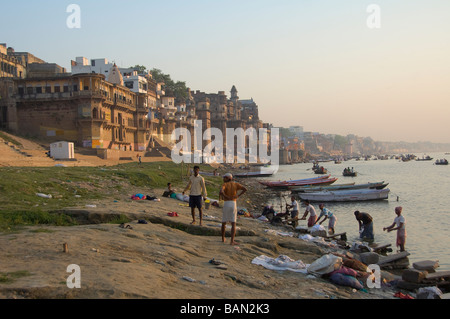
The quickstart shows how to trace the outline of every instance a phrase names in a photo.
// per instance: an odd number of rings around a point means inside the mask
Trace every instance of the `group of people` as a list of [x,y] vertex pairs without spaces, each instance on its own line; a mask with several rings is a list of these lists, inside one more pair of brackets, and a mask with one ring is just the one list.
[[[335,214],[331,211],[322,203],[319,206],[321,212],[318,217],[314,206],[307,200],[304,201],[306,208],[302,218],[299,218],[299,205],[294,196],[292,196],[290,206],[288,203],[287,207],[291,209],[291,220],[295,223],[291,224],[296,228],[298,220],[306,220],[307,216],[309,215],[307,226],[312,227],[318,224],[321,225],[328,219],[328,234],[335,234],[335,229],[337,218]],[[392,225],[383,228],[383,231],[397,231],[397,239],[396,243],[401,252],[405,251],[405,246],[407,234],[406,231],[406,221],[402,213],[403,207],[396,207],[395,210],[396,217]],[[374,240],[373,217],[366,212],[355,211],[354,213],[355,217],[359,224],[360,238],[364,239]]]
[[[383,231],[391,232],[397,230],[396,246],[400,248],[401,253],[405,251],[405,246],[407,234],[406,229],[406,222],[405,218],[402,214],[403,208],[400,206],[395,208],[395,213],[397,216],[394,220],[393,224],[389,226],[383,228]],[[373,223],[373,218],[367,213],[356,211],[354,212],[357,222],[358,220],[360,231],[360,238],[367,238],[371,240],[375,239],[374,238]]]
[[[227,223],[231,223],[231,245],[237,245],[235,238],[236,234],[237,208],[237,199],[247,192],[246,188],[233,180],[233,175],[228,173],[223,176],[223,182],[219,195],[219,199],[224,201],[221,234],[222,232],[222,241],[226,243],[225,232]],[[294,196],[291,196],[291,203],[286,206],[293,211],[289,212],[295,228],[300,220],[305,220],[309,216],[307,223],[307,227],[312,227],[318,224],[321,225],[328,219],[328,230],[329,234],[335,234],[335,230],[337,219],[336,215],[326,207],[323,203],[319,204],[320,215],[318,216],[314,207],[308,200],[303,201],[306,207],[303,216],[299,219],[299,204]],[[193,174],[183,192],[183,196],[190,189],[189,206],[191,208],[192,224],[196,224],[196,218],[195,209],[199,210],[199,223],[202,227],[203,214],[202,207],[202,199],[207,200],[207,194],[206,185],[203,177],[199,174],[200,168],[195,165]],[[397,231],[397,246],[400,247],[400,251],[405,251],[406,235],[406,222],[404,216],[402,216],[402,207],[396,207],[395,212],[397,216],[392,225],[383,228],[383,231]],[[374,239],[373,222],[373,218],[367,213],[355,211],[354,215],[359,224],[360,238]],[[169,183],[167,192],[171,192],[171,186]]]
[[[219,194],[219,200],[224,200],[222,219],[222,228],[221,226],[222,241],[226,243],[226,227],[227,223],[231,223],[231,245],[237,245],[235,238],[236,234],[237,208],[237,199],[247,192],[247,189],[242,185],[233,181],[233,174],[228,173],[223,176],[223,181],[224,181]],[[190,189],[189,202],[189,206],[191,209],[191,214],[193,220],[191,224],[196,224],[196,217],[195,210],[198,209],[199,213],[199,225],[202,226],[203,215],[202,206],[202,199],[207,200],[207,194],[206,185],[203,177],[199,174],[200,168],[196,165],[193,172],[195,173],[190,177],[188,184],[183,191],[183,195]]]

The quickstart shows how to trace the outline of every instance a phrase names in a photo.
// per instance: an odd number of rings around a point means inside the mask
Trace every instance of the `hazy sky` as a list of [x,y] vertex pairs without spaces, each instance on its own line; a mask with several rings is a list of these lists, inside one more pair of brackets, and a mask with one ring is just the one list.
[[[353,134],[381,141],[417,141],[450,142],[450,0],[284,0],[212,0],[118,1],[114,0],[76,1],[1,1],[2,15],[0,22],[0,42],[5,42],[19,51],[28,51],[49,62],[53,62],[70,69],[70,60],[78,56],[92,58],[106,58],[123,67],[139,64],[160,69],[176,80],[185,81],[191,89],[214,93],[225,90],[228,95],[232,85],[236,85],[242,99],[254,98],[260,108],[260,119],[278,126],[302,125],[306,131],[346,135]],[[81,6],[81,29],[67,28],[67,6],[72,3]],[[381,29],[369,29],[366,21],[374,12],[366,12],[369,4],[377,4],[381,10]]]

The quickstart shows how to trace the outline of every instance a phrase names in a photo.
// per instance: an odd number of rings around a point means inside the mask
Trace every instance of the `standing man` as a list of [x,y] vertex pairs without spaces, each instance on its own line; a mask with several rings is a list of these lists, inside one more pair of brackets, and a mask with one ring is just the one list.
[[310,214],[310,217],[309,217],[307,226],[309,227],[313,227],[315,224],[317,220],[317,215],[314,207],[310,204],[309,200],[305,200],[304,202],[306,206],[306,209],[304,214],[301,220],[306,220],[307,215]]
[[407,238],[406,227],[406,222],[404,216],[402,216],[402,207],[396,207],[394,212],[398,215],[397,216],[394,221],[394,223],[390,226],[383,228],[383,232],[387,230],[389,232],[396,230],[397,230],[397,242],[396,240],[397,247],[400,247],[400,252],[404,252],[405,250],[406,236]]
[[[245,187],[238,183],[234,182],[232,174],[228,173],[223,176],[224,184],[223,184],[219,194],[219,197],[224,200],[223,213],[221,233],[222,233],[222,241],[225,242],[225,236],[226,225],[229,221],[232,225],[231,236],[231,245],[238,245],[235,241],[236,230],[237,210],[237,199],[244,194],[247,190]],[[237,191],[241,191],[239,195]]]
[[292,197],[291,195],[291,204],[289,205],[290,204],[286,205],[290,208],[292,208],[291,215],[292,225],[295,229],[298,225],[299,213],[298,203],[293,195]]
[[[328,230],[330,235],[333,235],[335,232],[335,227],[337,219],[333,212],[332,213],[329,209],[325,208],[323,203],[322,202],[319,206],[321,213],[316,223],[319,223],[320,225],[328,219],[329,219]],[[324,217],[324,219],[320,222],[319,222],[322,217]]]
[[360,234],[360,239],[367,238],[371,240],[374,240],[373,223],[373,218],[367,213],[360,212],[355,210],[354,214],[359,224]]
[[206,201],[207,192],[204,179],[199,173],[200,169],[197,165],[194,168],[194,175],[190,176],[189,182],[182,194],[184,195],[186,191],[190,189],[189,206],[191,209],[192,218],[193,220],[191,224],[196,224],[195,215],[195,208],[198,208],[199,212],[200,220],[200,226],[202,226],[203,215],[202,208],[202,195]]

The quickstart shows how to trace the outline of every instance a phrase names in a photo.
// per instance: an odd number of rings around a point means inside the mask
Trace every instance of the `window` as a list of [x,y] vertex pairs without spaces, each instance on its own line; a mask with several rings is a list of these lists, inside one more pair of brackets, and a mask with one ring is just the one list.
[[59,85],[55,85],[54,87],[54,91],[55,93],[59,93],[60,91],[60,86]]
[[131,81],[127,81],[129,82],[125,82],[125,87],[130,88],[128,89],[133,89],[134,85],[135,84]]
[[18,94],[20,95],[24,95],[24,88],[23,87],[19,87],[18,90]]
[[69,86],[68,85],[64,85],[64,91],[65,93],[69,92]]
[[33,94],[33,87],[27,87],[27,94],[29,94],[29,95]]
[[51,86],[46,86],[45,91],[47,93],[51,93]]
[[38,86],[36,88],[36,94],[41,94],[42,92],[42,87]]
[[73,85],[73,91],[76,92],[78,91],[78,86],[77,85]]

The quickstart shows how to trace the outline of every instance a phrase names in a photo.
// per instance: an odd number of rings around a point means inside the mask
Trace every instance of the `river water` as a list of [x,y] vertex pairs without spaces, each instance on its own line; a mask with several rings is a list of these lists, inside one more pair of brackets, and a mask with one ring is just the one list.
[[[409,259],[411,264],[417,261],[428,260],[438,260],[440,265],[439,270],[450,270],[450,165],[435,165],[436,159],[446,158],[450,161],[450,155],[443,153],[428,153],[434,159],[430,161],[415,161],[403,162],[397,159],[381,160],[351,160],[336,164],[332,161],[321,163],[333,177],[339,177],[334,184],[379,182],[384,181],[390,184],[386,187],[391,190],[388,200],[364,202],[338,203],[328,203],[324,205],[337,215],[336,233],[347,232],[347,237],[350,242],[360,241],[359,236],[358,224],[354,216],[356,210],[369,213],[374,219],[375,242],[379,244],[392,244],[393,253],[397,251],[396,242],[396,231],[388,233],[383,231],[383,227],[391,226],[396,216],[394,212],[395,207],[402,206],[407,230],[406,250],[410,253]],[[312,171],[312,163],[297,164],[280,166],[278,173],[267,180],[284,180],[317,177]],[[346,167],[354,168],[358,173],[358,177],[345,177],[341,174]],[[281,200],[277,198],[270,201],[279,209]],[[317,203],[313,203],[317,213],[321,214]],[[300,216],[304,211],[303,204],[300,209]],[[300,225],[306,225],[306,221],[300,221]],[[420,159],[425,154],[416,154]],[[322,226],[329,225],[327,220]]]

